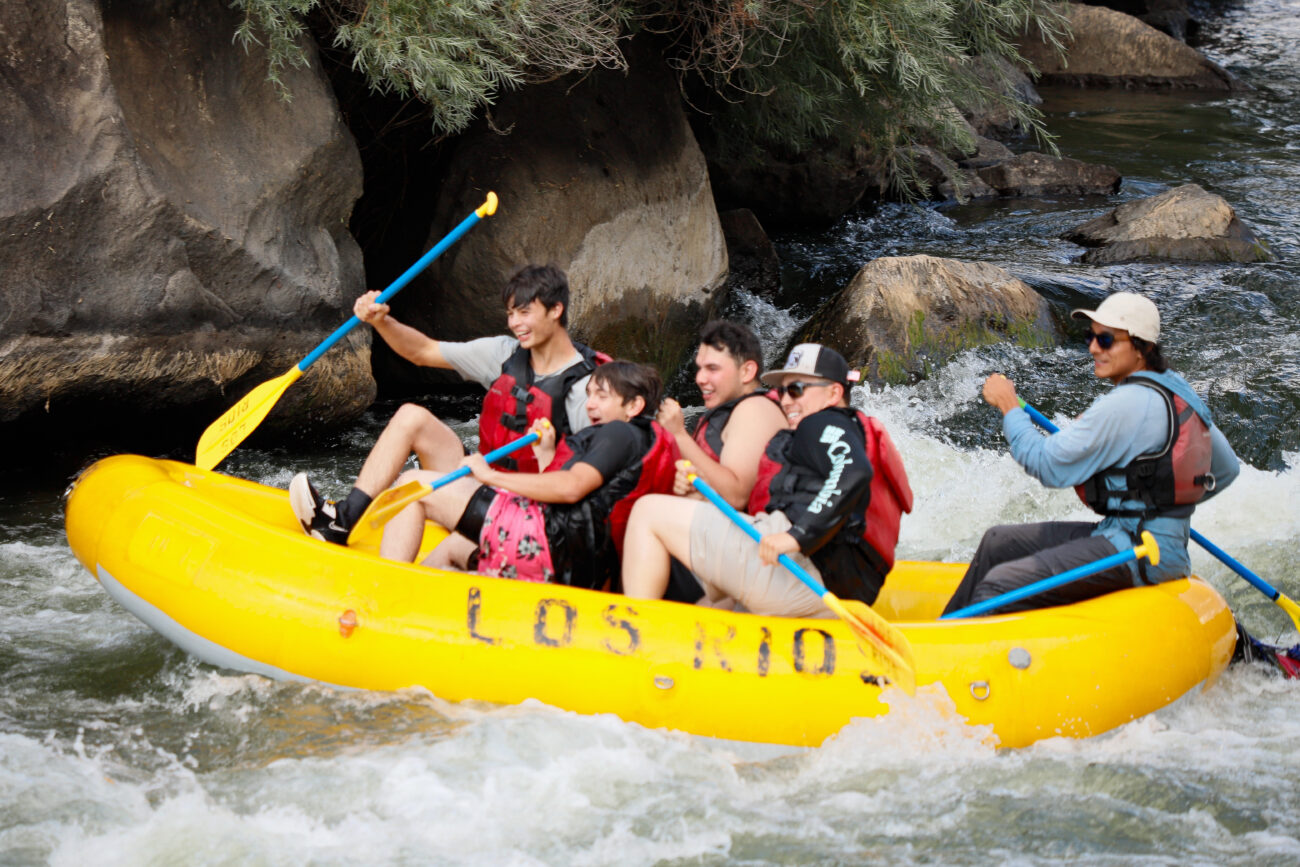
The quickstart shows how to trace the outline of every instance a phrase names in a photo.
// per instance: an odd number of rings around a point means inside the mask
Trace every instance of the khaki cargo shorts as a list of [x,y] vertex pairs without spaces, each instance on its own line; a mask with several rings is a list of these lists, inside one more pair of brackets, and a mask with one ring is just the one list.
[[[698,507],[690,529],[690,551],[692,570],[700,582],[710,603],[729,598],[738,602],[748,611],[761,615],[803,617],[820,617],[833,616],[819,597],[783,565],[768,566],[761,561],[755,541],[712,504],[704,503]],[[792,525],[780,511],[750,517],[762,535],[784,532]],[[805,555],[797,553],[790,556],[811,575],[820,581],[820,572]]]

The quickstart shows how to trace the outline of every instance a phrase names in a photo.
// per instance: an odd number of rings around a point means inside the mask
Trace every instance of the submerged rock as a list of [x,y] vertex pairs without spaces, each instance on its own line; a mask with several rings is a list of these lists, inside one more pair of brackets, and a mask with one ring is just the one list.
[[[0,422],[29,423],[48,431],[89,408],[101,415],[205,423],[255,384],[286,371],[346,318],[345,303],[363,284],[360,250],[347,230],[348,214],[361,192],[361,161],[318,66],[282,71],[291,104],[266,79],[266,55],[255,46],[247,50],[231,41],[238,16],[221,0],[187,3],[183,14],[171,3],[100,4],[86,0],[4,4],[0,18],[6,53],[0,67],[0,136],[6,143],[0,200]],[[266,423],[268,428],[298,420],[341,421],[359,416],[375,394],[364,333],[336,348],[289,391]]]
[[867,263],[839,294],[821,308],[797,336],[796,342],[820,342],[838,349],[854,367],[865,368],[867,376],[876,381],[899,383],[926,377],[932,367],[965,348],[1012,339],[1024,345],[1047,345],[1058,336],[1046,301],[1025,283],[996,265],[918,255],[903,257],[882,257]]
[[1187,184],[1153,197],[1126,203],[1103,215],[1064,234],[1063,239],[1092,248],[1082,256],[1082,261],[1091,264],[1106,264],[1145,259],[1227,262],[1251,262],[1272,261],[1274,257],[1265,243],[1238,219],[1234,209],[1222,197],[1208,192],[1196,184]]
[[1039,73],[1038,84],[1152,90],[1181,90],[1232,91],[1246,88],[1235,76],[1194,49],[1132,16],[1108,8],[1076,4],[1066,8],[1071,36],[1065,40],[1065,56],[1061,58],[1056,46],[1045,40],[1035,27],[1020,39],[1020,53]]

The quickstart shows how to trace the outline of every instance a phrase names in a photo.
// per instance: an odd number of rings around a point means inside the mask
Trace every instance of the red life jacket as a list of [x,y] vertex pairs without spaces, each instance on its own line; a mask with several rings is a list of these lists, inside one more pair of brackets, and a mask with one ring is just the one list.
[[744,400],[761,396],[776,401],[774,390],[755,390],[708,410],[697,419],[693,435],[693,439],[709,457],[716,461],[720,460],[720,456],[723,446],[721,435],[726,426],[735,407]]
[[[564,436],[571,432],[565,404],[567,395],[575,383],[592,372],[598,365],[611,361],[610,357],[575,342],[581,360],[563,371],[537,382],[531,366],[531,351],[521,346],[502,364],[502,373],[492,384],[484,401],[479,420],[479,447],[481,452],[486,453],[507,444],[524,435],[539,418],[549,418],[557,430],[557,459]],[[541,472],[531,449],[523,449],[497,463],[500,468],[521,472]]]
[[[1167,407],[1169,436],[1164,445],[1156,451],[1137,457],[1126,466],[1102,470],[1075,488],[1082,501],[1096,512],[1107,516],[1152,518],[1157,516],[1186,517],[1192,514],[1194,507],[1215,484],[1211,473],[1212,443],[1209,426],[1186,400],[1164,385],[1147,376],[1132,376],[1120,385],[1141,385],[1152,389],[1162,396]],[[1141,501],[1143,508],[1109,508],[1109,502],[1114,496],[1126,501]],[[1122,490],[1111,490],[1107,485],[1107,478],[1123,479]]]
[[657,421],[650,424],[654,439],[651,446],[639,463],[639,476],[633,490],[613,504],[608,515],[611,535],[616,550],[621,559],[626,530],[631,509],[637,500],[646,494],[657,493],[672,494],[676,472],[676,463],[680,457],[680,451],[674,438]]
[[[873,471],[863,537],[880,562],[874,564],[882,576],[888,573],[895,561],[895,550],[899,534],[901,514],[912,512],[914,499],[901,456],[884,426],[878,419],[857,410],[855,415],[864,435],[865,449]],[[788,498],[797,501],[805,497],[810,502],[820,488],[820,479],[815,489],[803,492],[784,477],[791,473],[791,468],[780,463],[780,449],[772,447],[779,438],[775,436],[760,460],[758,475],[747,509],[751,515],[765,511],[772,498],[772,492],[790,490]]]

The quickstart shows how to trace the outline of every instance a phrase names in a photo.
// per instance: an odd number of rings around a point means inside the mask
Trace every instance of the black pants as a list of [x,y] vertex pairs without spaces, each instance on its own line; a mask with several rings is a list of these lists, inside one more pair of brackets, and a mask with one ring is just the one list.
[[[995,526],[986,531],[961,583],[944,610],[945,614],[1117,553],[1115,546],[1106,538],[1090,535],[1096,525],[1088,522],[1044,522],[1031,524]],[[1132,574],[1127,563],[1009,604],[996,610],[1001,613],[1064,605],[1133,586]]]

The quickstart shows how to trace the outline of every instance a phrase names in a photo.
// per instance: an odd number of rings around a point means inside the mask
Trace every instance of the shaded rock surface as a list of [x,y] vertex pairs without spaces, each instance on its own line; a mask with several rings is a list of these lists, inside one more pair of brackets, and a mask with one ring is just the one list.
[[[107,3],[68,1],[6,4],[0,12],[0,138],[6,143],[0,187],[0,422],[28,419],[45,426],[83,401],[107,402],[123,413],[191,413],[199,429],[254,384],[284,372],[344,320],[343,303],[362,283],[361,254],[347,229],[347,217],[361,187],[360,160],[317,68],[284,71],[294,101],[287,105],[266,78],[265,56],[232,43],[235,15],[222,0],[205,0],[180,8],[168,2]],[[309,416],[326,421],[354,418],[374,395],[364,334],[338,347],[289,391],[267,426]]]
[[1239,219],[1227,201],[1195,184],[1187,184],[1155,196],[1127,203],[1064,234],[1064,239],[1092,248],[1081,259],[1086,263],[1103,264],[1144,259],[1238,262],[1270,261],[1274,258],[1268,248]]
[[978,169],[977,176],[1002,196],[1068,196],[1113,193],[1119,189],[1122,178],[1116,170],[1108,166],[1087,163],[1067,157],[1054,157],[1034,152],[1021,154],[997,164]]
[[[481,123],[457,141],[449,158],[429,246],[480,204],[489,188],[500,196],[500,210],[444,255],[396,301],[395,315],[438,339],[461,340],[506,331],[500,289],[516,266],[530,262],[559,264],[569,275],[572,297],[569,325],[575,337],[607,352],[674,370],[683,360],[727,275],[727,254],[704,160],[682,110],[675,79],[646,45],[629,47],[630,73],[596,72],[577,81],[566,79],[504,96],[491,113],[491,124]],[[412,388],[437,379],[391,357],[386,347],[376,346],[377,375],[405,381]]]
[[794,340],[824,343],[839,350],[854,367],[865,368],[866,376],[877,382],[903,382],[926,376],[931,368],[962,349],[1010,338],[1027,345],[1043,345],[1054,340],[1057,332],[1046,301],[1025,283],[996,265],[920,255],[901,257],[882,257],[867,263],[836,297],[819,309]]
[[726,157],[716,146],[708,149],[709,172],[720,209],[746,208],[754,212],[763,225],[777,229],[827,226],[865,200],[880,198],[888,183],[883,167],[873,162],[864,147],[844,148],[828,147],[807,153],[793,154],[767,153],[745,159]]
[[729,265],[726,292],[739,288],[763,297],[771,297],[779,291],[781,283],[781,261],[773,244],[755,215],[747,209],[738,209],[720,213],[719,217],[726,244]]
[[1105,0],[1105,2],[1095,2],[1088,5],[1103,6],[1132,16],[1180,41],[1185,41],[1199,31],[1201,23],[1193,14],[1186,0]]
[[1034,27],[1020,40],[1021,55],[1039,71],[1038,84],[1160,90],[1198,90],[1222,92],[1243,89],[1244,85],[1229,72],[1191,47],[1129,15],[1105,7],[1070,4],[1067,9],[1072,37],[1066,41],[1066,54],[1063,60]]
[[[1042,99],[1026,73],[1016,67],[1007,59],[994,56],[977,56],[969,61],[978,79],[993,92],[1009,96],[1031,106],[1042,105]],[[1003,140],[1020,136],[1026,132],[1022,125],[1000,101],[977,99],[968,104],[962,104],[957,107],[978,135]]]

